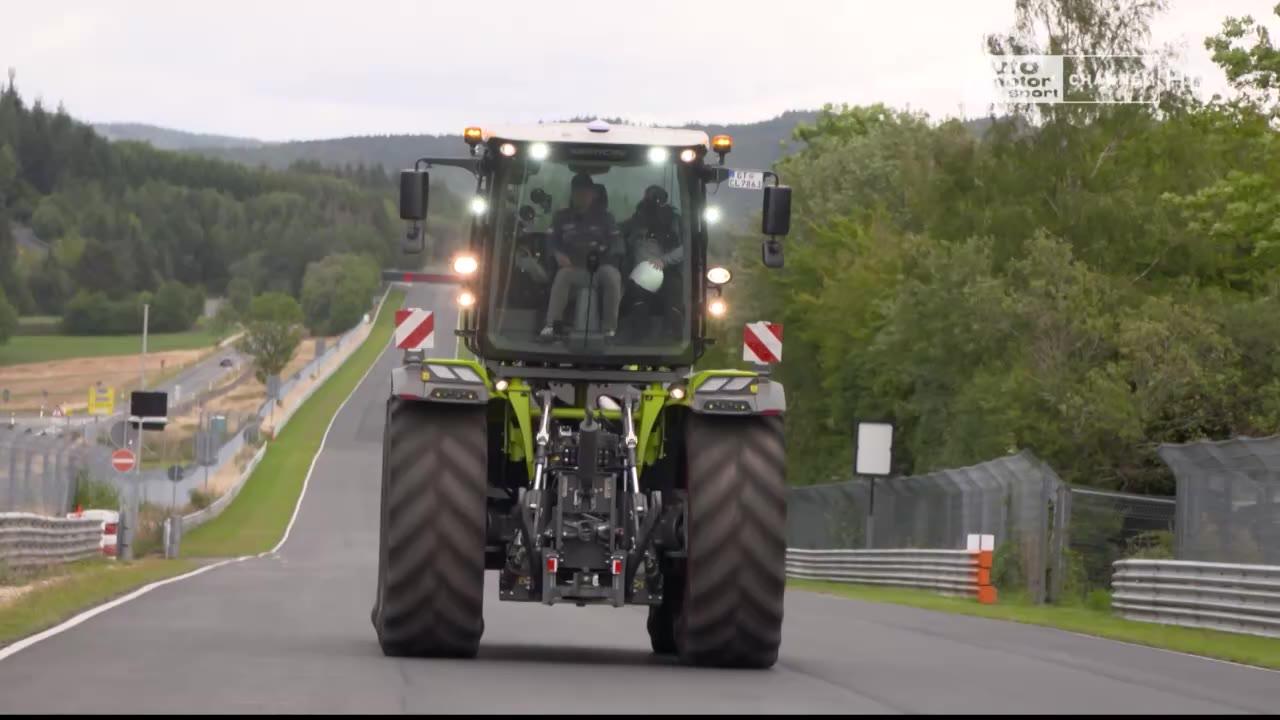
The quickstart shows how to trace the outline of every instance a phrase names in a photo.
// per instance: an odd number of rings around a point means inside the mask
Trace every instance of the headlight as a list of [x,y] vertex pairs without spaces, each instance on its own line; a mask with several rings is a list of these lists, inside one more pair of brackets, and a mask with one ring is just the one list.
[[500,379],[495,382],[495,390],[499,392],[505,392],[509,388],[510,384],[508,380],[504,379]]
[[670,389],[669,394],[672,399],[678,401],[683,400],[686,395],[685,389],[681,386],[675,386]]
[[731,272],[727,268],[721,267],[713,267],[708,270],[706,276],[708,281],[716,286],[724,285],[730,282],[732,278]]
[[487,202],[484,198],[476,196],[470,202],[469,208],[474,215],[483,215],[487,210]]
[[458,294],[456,301],[460,308],[469,308],[475,305],[476,299],[474,294],[470,291],[464,290]]
[[680,160],[685,163],[691,163],[695,160],[697,155],[695,150],[691,149],[683,149],[680,154]]
[[549,156],[549,146],[544,143],[536,143],[529,147],[529,155],[532,160],[543,160]]
[[467,254],[457,256],[454,260],[452,267],[456,274],[467,276],[476,272],[478,268],[478,261],[474,256]]
[[657,164],[665,163],[669,157],[669,151],[663,147],[652,147],[648,152],[648,159],[650,163]]
[[724,316],[727,312],[727,304],[723,299],[717,298],[708,303],[708,311],[711,316],[719,318]]
[[721,212],[719,208],[714,206],[709,206],[704,211],[704,220],[709,225],[715,225],[721,218]]
[[504,143],[499,146],[499,153],[505,157],[513,157],[516,153],[516,148],[514,144],[510,143]]

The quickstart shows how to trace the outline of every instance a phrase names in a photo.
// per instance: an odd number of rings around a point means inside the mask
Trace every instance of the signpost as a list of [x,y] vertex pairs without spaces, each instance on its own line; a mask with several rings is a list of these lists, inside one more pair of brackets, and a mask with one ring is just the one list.
[[167,472],[169,480],[172,482],[172,491],[171,510],[176,511],[176,495],[177,487],[184,477],[184,470],[181,465],[175,464],[169,467]]
[[894,427],[890,422],[858,422],[855,449],[854,475],[870,476],[869,502],[865,540],[866,549],[873,549],[875,481],[876,477],[883,477],[891,475],[892,443]]

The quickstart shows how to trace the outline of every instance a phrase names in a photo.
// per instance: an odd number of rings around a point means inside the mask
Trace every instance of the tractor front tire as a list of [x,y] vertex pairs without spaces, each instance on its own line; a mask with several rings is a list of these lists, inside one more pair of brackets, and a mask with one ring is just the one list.
[[388,402],[384,435],[377,591],[371,618],[384,655],[396,657],[475,657],[483,630],[483,599],[485,563],[487,458],[485,409],[481,407],[427,403],[391,398]]
[[685,483],[688,491],[687,554],[682,601],[674,633],[680,660],[689,665],[767,669],[776,663],[780,646],[785,586],[786,506],[785,447],[781,416],[709,416],[692,414],[686,427]]

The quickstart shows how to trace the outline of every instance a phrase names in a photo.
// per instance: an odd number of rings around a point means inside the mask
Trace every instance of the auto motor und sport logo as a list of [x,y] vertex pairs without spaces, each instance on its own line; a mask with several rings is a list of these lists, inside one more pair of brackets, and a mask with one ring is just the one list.
[[1201,82],[1199,78],[1193,78],[1170,65],[1167,58],[1150,55],[990,55],[989,59],[997,102],[1003,104],[1151,104],[1159,101],[1166,93],[1199,89]]

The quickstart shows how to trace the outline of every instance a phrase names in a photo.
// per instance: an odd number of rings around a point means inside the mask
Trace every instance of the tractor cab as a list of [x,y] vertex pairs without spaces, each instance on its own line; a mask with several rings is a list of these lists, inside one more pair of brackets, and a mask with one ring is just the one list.
[[[726,310],[716,278],[729,278],[727,271],[705,266],[709,228],[719,219],[719,210],[707,204],[707,188],[726,181],[730,187],[764,191],[765,262],[775,266],[781,263],[781,249],[775,236],[787,233],[790,188],[776,187],[776,176],[766,171],[734,171],[708,161],[713,152],[722,162],[732,143],[726,135],[710,140],[704,131],[614,126],[598,121],[588,124],[554,124],[466,131],[471,159],[422,159],[414,170],[402,173],[402,218],[417,222],[425,218],[427,171],[434,164],[469,168],[476,178],[475,193],[466,203],[474,218],[470,238],[454,269],[467,285],[462,295],[469,303],[465,336],[472,353],[491,362],[531,362],[616,367],[631,365],[689,367],[702,353],[707,319]],[[773,178],[775,187],[764,187],[766,178]]]

